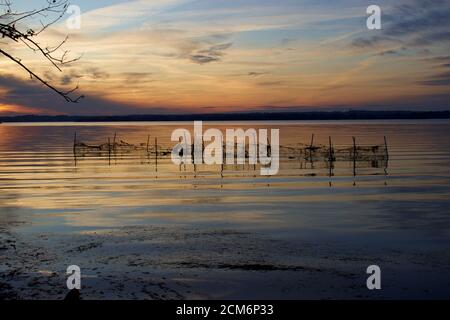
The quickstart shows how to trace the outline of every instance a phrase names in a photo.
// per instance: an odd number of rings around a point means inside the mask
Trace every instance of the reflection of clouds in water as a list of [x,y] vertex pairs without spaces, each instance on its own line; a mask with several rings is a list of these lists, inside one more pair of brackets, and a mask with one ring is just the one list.
[[57,125],[42,126],[30,124],[21,124],[18,126],[4,124],[0,126],[0,136],[2,137],[0,141],[0,150],[4,151],[8,150],[17,151],[32,151],[47,152],[57,149],[72,148],[74,133],[78,132],[88,137],[107,137],[114,134],[114,129],[107,126],[99,126],[94,128],[85,126]]
[[205,206],[196,206],[188,208],[182,205],[170,205],[166,206],[152,206],[135,207],[137,206],[106,207],[75,212],[54,213],[46,214],[40,216],[40,221],[53,220],[70,227],[94,228],[142,225],[150,225],[156,223],[163,223],[187,225],[194,225],[201,224],[207,226],[226,224],[254,226],[281,225],[285,224],[279,216],[269,216],[267,210],[255,208],[248,210],[240,208],[222,208],[218,209],[211,205]]
[[19,216],[20,209],[11,204],[18,198],[18,194],[9,191],[1,190],[0,195],[0,228],[9,228],[13,223],[17,223],[20,219],[19,220]]
[[19,207],[13,207],[3,206],[0,200],[0,230],[2,229],[9,230],[13,228],[30,222],[31,215],[25,213],[23,209]]
[[436,236],[443,236],[448,237],[450,234],[450,222],[448,214],[450,211],[450,205],[448,201],[444,200],[439,201],[435,200],[429,201],[416,201],[412,200],[402,201],[390,200],[392,201],[378,202],[376,205],[376,211],[369,218],[383,222],[382,229],[391,229],[407,231],[412,230]]

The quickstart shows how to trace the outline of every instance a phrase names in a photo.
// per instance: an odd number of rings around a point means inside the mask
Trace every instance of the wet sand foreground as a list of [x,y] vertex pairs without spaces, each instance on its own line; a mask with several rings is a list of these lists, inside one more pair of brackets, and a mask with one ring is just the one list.
[[[389,266],[389,274],[385,278],[382,291],[369,291],[366,287],[365,268],[374,257],[355,248],[337,248],[333,244],[291,243],[255,234],[223,229],[205,230],[175,226],[136,226],[92,231],[73,234],[37,234],[22,236],[3,228],[0,234],[0,271],[0,299],[63,299],[68,292],[65,271],[68,266],[74,264],[80,266],[82,274],[81,299],[244,299],[313,298],[318,299],[345,298],[394,298],[400,294],[421,297],[445,295],[449,279],[436,279],[436,283],[424,282],[410,280],[413,275],[448,268],[443,261],[448,261],[448,253],[436,254],[409,254],[392,251],[376,257],[377,261]],[[435,287],[440,280],[442,291],[431,291],[426,288]],[[408,266],[414,265],[416,270],[414,274],[407,273]],[[442,260],[432,259],[440,255]]]

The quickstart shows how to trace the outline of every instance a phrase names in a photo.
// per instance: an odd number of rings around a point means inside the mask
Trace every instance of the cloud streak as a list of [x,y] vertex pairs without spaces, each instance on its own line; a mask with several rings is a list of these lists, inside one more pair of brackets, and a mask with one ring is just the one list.
[[372,32],[366,32],[366,34],[353,39],[350,44],[353,48],[370,50],[374,48],[385,47],[401,44],[408,47],[424,47],[433,45],[439,43],[450,41],[450,6],[450,2],[443,0],[410,0],[403,1],[396,5],[384,15],[386,21],[383,26],[383,30],[377,36],[369,35]]
[[144,114],[160,112],[168,112],[167,108],[155,108],[149,109],[139,108],[138,106],[125,103],[114,102],[106,98],[90,95],[76,104],[71,104],[67,103],[48,90],[32,80],[25,81],[8,74],[4,74],[0,76],[0,89],[3,93],[0,99],[0,104],[9,105],[20,105],[30,110],[36,110],[41,113],[46,114],[88,115],[105,115],[128,114]]
[[426,80],[419,82],[424,85],[431,86],[450,86],[450,70],[449,72],[445,72],[437,74]]
[[208,47],[210,48],[200,50],[190,56],[190,58],[193,62],[201,64],[205,64],[207,63],[220,61],[224,55],[226,50],[232,46],[232,43],[226,43],[222,44],[219,44]]

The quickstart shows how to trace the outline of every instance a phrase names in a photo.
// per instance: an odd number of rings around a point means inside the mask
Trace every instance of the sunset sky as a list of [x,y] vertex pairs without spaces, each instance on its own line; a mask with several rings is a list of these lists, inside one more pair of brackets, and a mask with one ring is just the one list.
[[[80,104],[70,104],[35,81],[8,59],[0,56],[0,115],[25,113],[44,114],[132,114],[253,111],[348,109],[391,109],[450,110],[450,0],[410,0],[376,1],[349,0],[339,1],[309,0],[143,0],[139,1],[101,0],[72,0],[82,9],[81,30],[69,30],[64,19],[40,36],[40,44],[51,45],[63,40],[67,33],[70,37],[66,47],[73,57],[82,56],[80,60],[68,66],[60,73],[39,56],[22,45],[0,40],[0,46],[31,66],[34,70],[60,89],[68,89],[79,84],[81,93],[87,96]],[[382,7],[382,30],[368,30],[366,26],[366,9],[371,3]],[[43,1],[16,1],[18,8],[39,8]]]

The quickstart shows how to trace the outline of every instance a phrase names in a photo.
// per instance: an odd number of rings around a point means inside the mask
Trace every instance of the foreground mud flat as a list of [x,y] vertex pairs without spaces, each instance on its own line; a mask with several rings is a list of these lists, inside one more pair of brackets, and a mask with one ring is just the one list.
[[[410,254],[392,251],[374,255],[357,248],[337,248],[332,244],[301,243],[271,238],[258,234],[222,229],[206,230],[176,226],[137,226],[91,231],[72,234],[40,234],[24,235],[13,232],[3,227],[0,233],[0,299],[63,299],[67,293],[65,269],[72,264],[80,266],[82,274],[81,299],[221,299],[234,298],[273,299],[318,298],[322,299],[339,298],[382,298],[444,296],[450,287],[449,278],[439,278],[435,271],[440,269],[448,275],[448,253]],[[384,266],[383,290],[375,292],[367,290],[365,269],[374,261]],[[428,281],[412,281],[419,274]],[[427,290],[441,286],[442,290]]]

